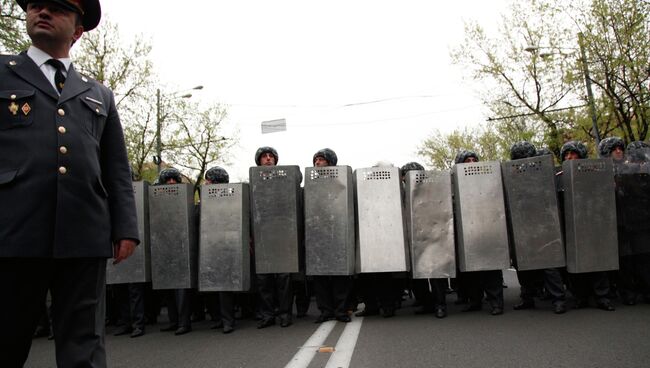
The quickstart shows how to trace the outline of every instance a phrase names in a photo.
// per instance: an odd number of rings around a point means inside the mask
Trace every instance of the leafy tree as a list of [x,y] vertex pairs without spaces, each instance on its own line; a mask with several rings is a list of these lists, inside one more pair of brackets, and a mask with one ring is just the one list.
[[204,174],[211,165],[219,162],[228,163],[227,150],[236,143],[235,139],[223,136],[223,125],[227,116],[227,107],[216,103],[204,110],[200,109],[197,103],[189,101],[183,101],[178,104],[184,106],[174,115],[174,120],[168,127],[165,148],[166,154],[169,158],[169,163],[190,172],[195,193],[198,192]]
[[[80,45],[72,49],[75,68],[79,71],[103,83],[113,91],[116,97],[116,105],[123,115],[127,109],[133,110],[132,105],[133,101],[150,97],[154,81],[153,64],[150,58],[151,45],[140,36],[136,36],[128,43],[121,38],[118,25],[112,22],[105,16],[100,26],[91,32],[85,33],[81,39]],[[140,113],[140,105],[136,109]]]
[[31,43],[25,31],[25,12],[19,7],[15,1],[8,1],[10,0],[0,2],[0,53],[11,53],[15,54],[27,49]]
[[582,33],[582,45],[585,50],[592,81],[600,95],[599,125],[605,135],[621,135],[627,142],[647,139],[650,120],[650,33],[650,2],[642,0],[593,0],[572,3],[575,14],[575,22]]
[[426,139],[418,149],[417,154],[425,158],[425,164],[430,167],[441,170],[447,170],[453,167],[455,157],[460,150],[471,150],[477,153],[482,161],[505,159],[509,153],[509,144],[495,129],[485,128],[465,128],[463,129],[457,129],[448,134],[444,134],[439,131],[435,131],[431,136]]
[[[643,0],[582,0],[569,4],[560,0],[528,0],[512,3],[509,14],[502,17],[497,35],[489,36],[477,22],[468,22],[465,28],[465,41],[452,51],[452,60],[468,70],[470,79],[481,84],[480,96],[495,118],[482,128],[493,130],[500,139],[502,151],[506,146],[505,141],[529,140],[537,145],[549,147],[558,157],[561,144],[570,139],[579,139],[587,142],[593,151],[596,136],[621,135],[627,141],[647,138],[649,114],[650,42],[649,31],[650,3]],[[594,131],[585,88],[585,68],[590,71],[594,93],[595,117],[598,131]]]

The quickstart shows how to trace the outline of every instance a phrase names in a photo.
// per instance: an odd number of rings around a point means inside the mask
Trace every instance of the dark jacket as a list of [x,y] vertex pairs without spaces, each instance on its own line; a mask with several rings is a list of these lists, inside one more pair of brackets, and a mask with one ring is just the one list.
[[139,239],[131,178],[122,129],[111,91],[98,82],[80,75],[70,66],[61,97],[26,52],[19,55],[0,55],[0,257],[46,257],[63,258],[112,256],[112,242],[125,238]]

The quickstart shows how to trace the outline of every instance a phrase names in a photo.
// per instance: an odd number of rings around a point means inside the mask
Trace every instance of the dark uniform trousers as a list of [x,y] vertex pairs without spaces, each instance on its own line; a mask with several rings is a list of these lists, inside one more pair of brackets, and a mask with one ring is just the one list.
[[222,322],[224,326],[234,327],[235,323],[235,300],[236,296],[235,292],[229,291],[224,291],[222,292],[210,292],[204,293],[206,297],[206,302],[207,308],[213,322]]
[[129,283],[125,284],[114,285],[117,295],[117,300],[121,322],[133,329],[144,329],[145,321],[145,312],[144,301],[145,283]]
[[171,326],[174,326],[190,328],[191,326],[191,301],[190,303],[192,289],[174,289],[167,292],[167,306],[169,322]]
[[549,294],[554,305],[565,304],[566,298],[566,294],[560,270],[556,268],[549,268],[549,269],[517,271],[517,275],[521,288],[521,292],[520,297],[523,302],[534,302],[534,298],[538,295],[539,286],[543,285],[546,290]]
[[484,293],[489,304],[493,309],[494,307],[503,308],[504,304],[503,293],[503,275],[501,270],[492,270],[488,271],[483,271],[465,272],[461,273],[462,277],[466,279],[468,287],[469,306],[481,306],[484,294]]
[[610,292],[610,285],[608,276],[606,272],[589,272],[587,273],[579,273],[569,274],[569,279],[572,286],[571,290],[578,301],[578,303],[587,303],[590,296],[594,297],[597,303],[601,304],[610,302],[609,294]]
[[385,272],[383,273],[364,273],[360,274],[357,283],[357,291],[360,295],[365,305],[365,311],[372,313],[378,312],[381,307],[385,313],[389,313],[395,310],[400,291],[394,278],[392,272]]
[[416,299],[421,305],[424,310],[428,311],[432,311],[437,308],[441,308],[446,310],[446,299],[447,279],[441,278],[436,278],[432,279],[412,279],[411,286],[412,284],[412,291]]
[[3,298],[11,299],[12,303],[0,302],[0,367],[7,368],[22,367],[27,359],[33,334],[40,317],[42,306],[49,288],[52,296],[52,320],[56,346],[56,362],[59,367],[105,367],[104,330],[104,293],[106,270],[106,258],[54,259],[32,258],[0,258],[0,289],[3,293]]
[[313,276],[314,289],[317,306],[322,315],[330,317],[341,317],[347,315],[347,306],[348,298],[352,285],[352,281],[350,276]]
[[259,302],[259,311],[263,320],[269,320],[274,319],[275,315],[276,305],[278,314],[282,318],[286,318],[291,319],[291,313],[293,300],[293,296],[290,273],[274,273],[270,274],[256,274],[258,291],[260,299]]
[[650,303],[650,253],[640,254],[620,257],[619,260],[620,269],[618,273],[618,290],[624,302],[636,302],[637,296],[640,294],[646,302]]

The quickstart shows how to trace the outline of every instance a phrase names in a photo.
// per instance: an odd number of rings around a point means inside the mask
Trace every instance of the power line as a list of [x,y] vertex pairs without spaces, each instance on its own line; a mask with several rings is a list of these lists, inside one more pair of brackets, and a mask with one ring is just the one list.
[[[533,112],[529,113],[525,113],[500,117],[491,117],[485,120],[488,121],[493,121],[502,120],[520,117],[535,115],[537,115],[537,113]],[[583,105],[573,106],[562,108],[547,110],[541,111],[544,112],[555,112],[574,109],[577,108],[588,106],[589,105],[585,104]]]

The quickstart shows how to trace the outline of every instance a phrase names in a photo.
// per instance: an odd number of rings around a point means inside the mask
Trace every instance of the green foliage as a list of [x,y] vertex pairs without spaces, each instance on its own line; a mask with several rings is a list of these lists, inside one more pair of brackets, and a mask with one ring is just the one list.
[[25,26],[25,14],[15,1],[9,0],[0,2],[0,53],[9,53],[16,54],[27,49],[31,43],[26,33]]
[[[424,142],[420,154],[428,158],[435,167],[445,167],[451,151],[457,149],[459,135],[468,143],[474,144],[478,151],[495,152],[485,157],[502,157],[506,147],[518,140],[528,140],[540,147],[547,147],[558,156],[561,145],[567,140],[576,139],[584,141],[594,151],[596,136],[589,111],[585,83],[585,66],[589,69],[593,86],[598,132],[601,136],[620,135],[627,141],[646,139],[650,120],[650,62],[650,2],[642,0],[579,0],[569,3],[562,0],[527,0],[513,3],[508,14],[502,17],[498,34],[489,36],[479,24],[472,22],[465,24],[465,41],[452,51],[452,60],[466,70],[473,81],[479,82],[481,98],[494,117],[490,123],[471,131],[457,131],[445,136],[437,132]],[[581,31],[584,36],[579,44],[578,35]],[[497,138],[489,138],[487,132],[493,133]],[[586,57],[582,58],[581,47],[585,50]],[[445,148],[436,148],[431,145],[440,145]]]
[[510,144],[507,139],[499,133],[496,129],[472,128],[465,128],[463,129],[457,129],[448,134],[444,134],[439,131],[434,131],[418,148],[417,154],[425,159],[425,164],[429,167],[441,170],[447,170],[453,167],[455,157],[460,150],[471,150],[477,153],[483,161],[499,160],[506,159],[509,154]]
[[599,130],[607,135],[618,135],[628,142],[647,139],[650,115],[650,2],[641,0],[594,0],[575,10],[578,14],[576,20],[584,36],[584,45],[592,81],[599,93]]
[[228,163],[227,150],[236,143],[236,139],[232,137],[225,137],[223,126],[227,116],[227,108],[217,103],[212,105],[205,109],[201,109],[198,104],[188,101],[177,100],[177,110],[170,115],[165,140],[166,157],[169,157],[169,161],[179,168],[192,173],[195,193],[197,192],[202,181],[204,173],[216,162]]

